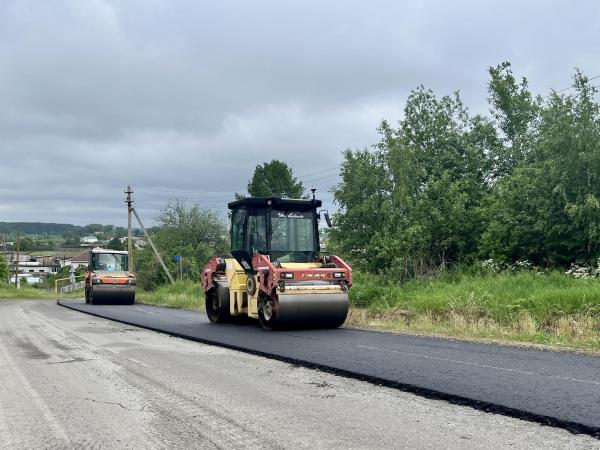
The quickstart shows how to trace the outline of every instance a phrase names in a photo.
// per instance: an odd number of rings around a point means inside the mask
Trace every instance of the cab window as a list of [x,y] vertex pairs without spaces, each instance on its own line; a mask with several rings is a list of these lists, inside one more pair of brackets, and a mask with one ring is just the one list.
[[231,237],[232,251],[240,250],[244,250],[244,224],[247,212],[245,209],[238,209],[233,212],[232,221]]
[[252,254],[255,250],[260,253],[267,253],[267,231],[265,211],[257,210],[259,211],[252,211],[248,219],[248,249]]

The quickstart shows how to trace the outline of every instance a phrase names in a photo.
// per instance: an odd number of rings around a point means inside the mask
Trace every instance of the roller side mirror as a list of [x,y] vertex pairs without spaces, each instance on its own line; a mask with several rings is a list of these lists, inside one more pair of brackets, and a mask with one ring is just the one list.
[[328,211],[324,211],[324,217],[328,227],[331,228],[332,226],[332,222],[330,217]]

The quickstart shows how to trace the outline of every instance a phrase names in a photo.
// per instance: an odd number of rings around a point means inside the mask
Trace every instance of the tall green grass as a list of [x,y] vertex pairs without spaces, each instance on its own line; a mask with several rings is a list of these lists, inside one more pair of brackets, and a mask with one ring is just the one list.
[[41,289],[35,288],[28,285],[21,285],[20,289],[18,289],[12,284],[0,283],[0,300],[27,299],[47,299],[68,298],[74,298],[83,297],[83,290],[67,294],[58,294]]
[[204,293],[201,288],[200,282],[187,279],[178,280],[173,284],[166,284],[159,287],[153,291],[145,291],[138,288],[136,295],[136,302],[155,305],[184,309],[188,309],[197,310],[204,309]]
[[544,274],[536,274],[532,272],[479,275],[456,274],[434,279],[419,279],[400,284],[375,275],[357,274],[354,287],[350,290],[350,299],[353,306],[375,310],[384,310],[394,308],[403,309],[417,313],[425,313],[437,316],[443,316],[451,313],[473,318],[489,318],[506,325],[526,313],[540,323],[550,322],[567,315],[587,315],[600,317],[600,279],[575,279],[556,271]]
[[367,274],[357,274],[354,286],[350,289],[351,313],[348,323],[355,325],[444,335],[454,337],[487,338],[600,350],[600,279],[574,279],[559,271],[542,274],[533,272],[477,274],[455,273],[438,278],[413,280],[403,284],[397,283],[383,277]]

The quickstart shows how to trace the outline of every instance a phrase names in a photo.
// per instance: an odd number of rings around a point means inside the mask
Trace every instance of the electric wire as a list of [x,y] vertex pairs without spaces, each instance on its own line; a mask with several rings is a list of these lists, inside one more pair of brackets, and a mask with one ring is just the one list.
[[[574,88],[576,86],[572,85],[568,87],[557,91],[553,91],[557,94],[561,93]],[[597,75],[593,77],[587,79],[588,82],[593,80],[596,79],[600,78],[600,75]],[[596,87],[598,86],[594,86],[592,87]]]
[[[152,188],[151,189],[154,193],[148,193],[146,190],[141,196],[160,198],[159,197],[165,198],[171,194],[180,195],[184,198],[214,200],[231,200],[232,198],[231,192],[243,192],[247,188],[243,188],[228,190],[200,191],[190,191],[170,189]],[[340,176],[338,173],[315,178],[307,180],[306,177],[319,174],[330,172],[334,170],[340,170],[336,167],[313,172],[295,178],[307,185],[312,185],[313,182]],[[167,192],[167,195],[160,195],[160,192]],[[136,195],[137,196],[141,195],[139,189]],[[218,194],[216,195],[205,195],[207,194]]]

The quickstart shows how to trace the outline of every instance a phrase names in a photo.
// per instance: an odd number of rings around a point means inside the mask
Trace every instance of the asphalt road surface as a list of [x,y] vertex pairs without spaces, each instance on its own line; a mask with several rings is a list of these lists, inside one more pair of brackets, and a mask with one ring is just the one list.
[[600,442],[593,437],[573,434],[565,430],[485,412],[282,362],[215,346],[206,345],[83,314],[43,301],[0,302],[0,449],[75,448],[166,448],[292,448],[523,448],[600,448]]
[[59,302],[80,310],[137,325],[253,353],[374,382],[461,404],[467,404],[482,409],[551,424],[600,436],[600,357],[544,351],[348,329],[265,332],[257,325],[211,325],[202,313],[143,305],[125,306],[97,306],[71,301]]

